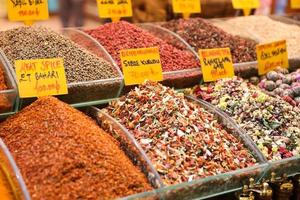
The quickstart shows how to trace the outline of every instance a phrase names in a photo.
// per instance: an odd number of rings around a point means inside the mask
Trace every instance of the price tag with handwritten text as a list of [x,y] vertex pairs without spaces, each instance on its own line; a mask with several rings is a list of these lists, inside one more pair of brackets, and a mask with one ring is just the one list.
[[52,59],[46,59],[24,60],[16,60],[15,63],[16,73],[20,97],[23,98],[38,97],[42,96],[57,95],[67,94],[68,92],[63,59],[59,58],[54,58]]
[[201,4],[200,0],[172,0],[172,5],[174,14],[175,13],[200,13],[201,11]]
[[150,48],[145,48],[133,49],[123,50],[120,52],[122,67],[123,72],[125,81],[125,85],[131,85],[142,84],[145,80],[158,81],[162,81],[163,79],[162,68],[161,64],[159,51],[158,47],[152,47]]
[[100,18],[110,18],[114,19],[124,17],[131,17],[132,15],[132,4],[131,0],[97,0],[98,10]]
[[203,78],[205,82],[210,82],[218,80],[224,78],[229,78],[234,76],[234,67],[233,65],[231,53],[229,48],[220,48],[218,49],[205,49],[199,50],[200,59],[202,72],[203,74]]
[[262,75],[278,67],[289,68],[288,55],[286,42],[287,41],[283,40],[282,41],[278,41],[271,43],[259,45],[256,48],[257,57],[258,63],[258,69],[259,75]]
[[300,9],[300,0],[291,0],[291,8],[294,9]]
[[20,21],[29,22],[41,20],[47,20],[49,17],[48,4],[48,0],[7,0],[8,16],[9,20],[12,21]]

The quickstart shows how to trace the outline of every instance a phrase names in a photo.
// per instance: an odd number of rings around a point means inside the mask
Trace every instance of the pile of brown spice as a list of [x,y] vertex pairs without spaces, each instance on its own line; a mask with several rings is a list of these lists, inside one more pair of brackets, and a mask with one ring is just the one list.
[[199,49],[224,48],[230,48],[232,57],[234,63],[239,63],[252,61],[256,61],[256,55],[255,48],[257,44],[254,40],[242,38],[238,36],[234,36],[230,34],[215,26],[209,22],[203,19],[199,18],[189,18],[191,19],[186,19],[172,20],[168,22],[162,23],[161,26],[170,30],[176,33],[181,37],[198,52]]
[[[8,110],[10,107],[11,109],[11,104],[8,99],[6,95],[7,94],[0,94],[0,112],[4,112]],[[4,90],[7,90],[8,88],[6,84],[5,74],[4,73],[2,63],[0,63],[0,92]]]
[[112,199],[146,191],[152,189],[143,173],[135,166],[119,147],[119,143],[101,129],[88,117],[76,110],[52,97],[45,97],[39,99],[31,105],[27,107],[17,114],[0,124],[0,135],[10,150],[22,174],[31,195],[32,199]]

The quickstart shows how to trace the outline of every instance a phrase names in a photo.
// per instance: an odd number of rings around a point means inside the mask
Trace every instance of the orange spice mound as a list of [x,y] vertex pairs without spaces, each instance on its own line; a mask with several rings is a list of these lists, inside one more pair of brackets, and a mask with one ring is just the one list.
[[[10,184],[9,183],[9,182],[2,168],[2,166],[0,166],[0,194],[1,200],[14,200],[16,199],[14,195]],[[4,164],[2,162],[1,164],[2,160],[1,162],[1,156],[0,158],[0,165]]]
[[1,124],[0,125],[0,137],[4,140],[15,159],[17,164],[20,169],[33,200],[38,199],[112,199],[146,191],[152,189],[143,173],[135,166],[119,147],[119,143],[97,126],[95,122],[85,115],[53,97],[43,97],[38,100]]

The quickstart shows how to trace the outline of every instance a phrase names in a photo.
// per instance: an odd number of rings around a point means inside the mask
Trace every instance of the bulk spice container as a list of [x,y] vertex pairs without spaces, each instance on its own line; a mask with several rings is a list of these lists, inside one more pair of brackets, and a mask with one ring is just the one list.
[[216,23],[217,26],[221,26],[224,30],[238,33],[242,30],[242,31],[247,30],[248,34],[248,37],[256,40],[260,43],[266,43],[274,41],[286,39],[287,41],[287,45],[290,67],[292,71],[299,67],[300,61],[299,52],[300,54],[300,49],[298,43],[300,39],[300,28],[296,21],[294,24],[294,22],[283,17],[275,16],[249,16],[247,17],[242,17],[223,19]]
[[[79,31],[71,29],[65,29],[61,31],[61,34],[45,28],[39,27],[21,27],[16,29],[0,32],[0,48],[2,48],[5,54],[5,59],[15,79],[14,61],[20,59],[64,58],[66,74],[68,85],[69,94],[59,96],[60,99],[76,106],[85,106],[99,103],[106,102],[110,99],[118,97],[123,87],[123,77],[120,71],[114,62],[101,46],[89,36]],[[23,99],[23,104],[29,104],[34,99]]]
[[270,165],[270,172],[273,171],[281,173],[285,172],[289,175],[300,173],[299,163],[300,155],[300,117],[299,115],[300,111],[298,107],[294,107],[280,98],[281,97],[272,97],[259,90],[258,88],[246,82],[239,78],[235,78],[231,79],[224,79],[212,84],[204,86],[197,86],[193,88],[193,95],[210,102],[221,110],[224,111],[235,120],[240,127],[244,130],[245,134],[249,135],[269,161]]
[[[158,34],[153,35],[152,32],[162,31],[157,29],[149,32],[149,29],[145,30],[133,24],[123,21],[120,22],[110,23],[100,26],[94,29],[85,30],[85,32],[95,38],[107,51],[113,58],[121,69],[120,55],[119,54],[121,50],[128,49],[138,48],[155,47],[159,47],[160,54],[164,77],[164,83],[170,86],[178,88],[183,88],[196,83],[200,81],[201,77],[201,73],[199,67],[199,61],[194,53],[190,51],[189,47],[179,39],[173,35],[166,36],[176,40],[185,49],[181,50],[173,46],[157,36]],[[168,33],[164,33],[161,37],[165,37]]]
[[200,49],[223,48],[230,47],[232,55],[236,73],[242,76],[249,74],[248,76],[256,74],[256,64],[252,62],[256,60],[256,56],[255,47],[257,43],[256,41],[248,38],[243,38],[238,36],[232,35],[215,26],[207,20],[199,18],[193,18],[187,19],[172,20],[168,22],[164,22],[156,24],[167,29],[175,33],[190,45],[196,53]]
[[[92,120],[79,111],[60,101],[53,97],[44,97],[39,99],[29,106],[0,124],[0,137],[4,140],[15,159],[30,193],[32,199],[113,199],[143,192],[150,191],[152,188],[145,175],[138,166],[134,165],[121,149],[120,143],[104,131]],[[151,180],[155,180],[153,176]]]
[[29,200],[31,199],[26,187],[26,186],[20,173],[9,151],[6,146],[0,138],[0,194],[1,200]]
[[0,118],[4,117],[17,110],[17,93],[16,84],[11,74],[9,68],[8,70],[7,65],[3,56],[3,53],[0,49]]
[[[148,82],[134,89],[130,93],[111,103],[110,106],[102,111],[94,111],[93,113],[98,117],[98,121],[103,128],[117,139],[125,149],[135,153],[139,157],[146,157],[149,168],[153,171],[152,176],[159,176],[159,183],[160,189],[156,190],[157,195],[163,198],[170,199],[184,199],[203,198],[213,195],[217,195],[225,191],[239,189],[242,185],[251,176],[258,179],[267,166],[264,162],[263,157],[248,138],[241,134],[237,126],[228,119],[228,117],[218,112],[214,108],[207,104],[192,98],[185,98],[182,93],[177,93],[173,90],[156,83]],[[218,187],[211,187],[212,184],[218,185]]]

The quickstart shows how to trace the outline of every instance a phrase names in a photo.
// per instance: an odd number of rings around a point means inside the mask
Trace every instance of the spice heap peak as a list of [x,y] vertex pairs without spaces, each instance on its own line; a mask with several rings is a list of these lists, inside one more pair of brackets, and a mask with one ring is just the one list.
[[17,114],[0,124],[0,135],[7,145],[20,169],[26,184],[33,200],[42,199],[113,199],[150,190],[151,187],[143,173],[134,165],[120,148],[118,142],[114,140],[111,136],[98,127],[98,125],[88,117],[66,104],[59,101],[53,97],[45,97],[39,99],[31,105],[27,107]]

